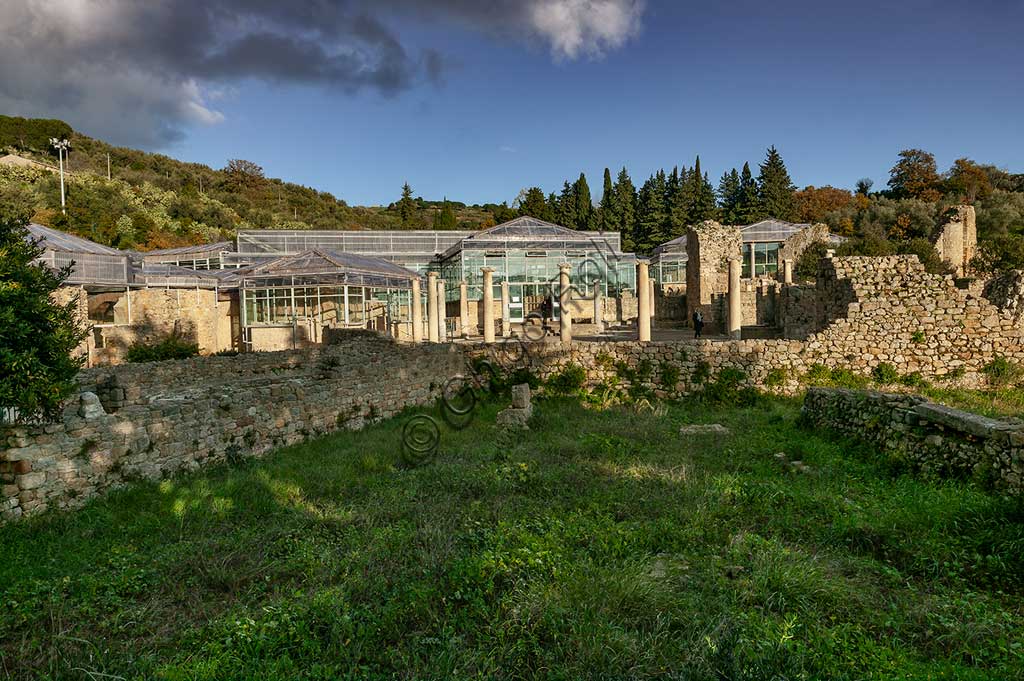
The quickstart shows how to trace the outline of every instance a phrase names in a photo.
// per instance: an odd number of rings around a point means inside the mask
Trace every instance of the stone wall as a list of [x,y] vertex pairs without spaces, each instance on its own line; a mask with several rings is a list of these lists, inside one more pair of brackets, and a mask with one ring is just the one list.
[[390,417],[407,407],[431,402],[446,379],[463,370],[463,356],[450,345],[402,346],[384,340],[356,339],[351,342],[304,351],[213,357],[84,371],[81,385],[101,394],[108,407],[102,407],[91,390],[69,403],[60,422],[44,427],[17,427],[4,434],[6,449],[0,451],[0,512],[10,518],[54,508],[74,507],[105,490],[135,479],[152,479],[214,463],[262,454],[275,447],[300,442],[308,437],[340,429],[360,428],[367,420]]
[[821,223],[815,223],[801,230],[790,237],[783,243],[778,256],[779,260],[778,269],[781,277],[783,259],[789,259],[793,261],[794,267],[802,254],[812,244],[818,242],[827,242],[829,235],[828,225]]
[[707,221],[688,230],[687,249],[687,319],[691,318],[694,312],[699,309],[703,314],[709,331],[724,331],[725,311],[724,298],[728,290],[728,258],[740,257],[742,241],[738,227],[722,225],[713,221]]
[[965,275],[976,252],[977,246],[976,217],[974,207],[969,205],[958,205],[949,209],[946,222],[938,231],[935,236],[935,247],[939,257],[951,267],[958,276]]
[[1018,420],[996,420],[936,404],[916,396],[836,389],[812,388],[808,392],[801,412],[805,423],[869,443],[898,457],[925,474],[938,477],[971,478],[1002,492],[1016,496],[1024,495],[1024,423]]

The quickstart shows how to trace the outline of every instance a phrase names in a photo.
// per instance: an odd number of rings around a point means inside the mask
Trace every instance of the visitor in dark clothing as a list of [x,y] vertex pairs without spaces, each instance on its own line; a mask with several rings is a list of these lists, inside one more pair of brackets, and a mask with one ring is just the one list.
[[694,338],[697,339],[701,338],[704,325],[704,320],[702,312],[699,310],[695,310],[692,316],[692,320],[694,331]]

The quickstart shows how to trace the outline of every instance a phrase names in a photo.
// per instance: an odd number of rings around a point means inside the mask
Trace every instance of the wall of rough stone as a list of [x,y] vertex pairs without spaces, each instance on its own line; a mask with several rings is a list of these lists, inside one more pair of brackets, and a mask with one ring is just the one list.
[[946,223],[938,230],[935,236],[935,248],[940,258],[951,266],[958,276],[965,275],[976,252],[977,246],[976,217],[974,206],[969,205],[960,205],[950,208]]
[[817,223],[804,228],[787,239],[782,245],[779,252],[779,272],[782,272],[782,260],[791,259],[795,265],[807,247],[817,242],[827,242],[829,235],[828,225],[821,223]]
[[832,430],[844,436],[867,442],[898,457],[925,474],[937,477],[972,478],[990,487],[1014,496],[1024,495],[1024,422],[1017,420],[996,420],[929,402],[918,396],[837,389],[813,388],[806,394],[801,416],[808,425]]
[[728,258],[740,257],[742,241],[738,227],[722,225],[713,221],[707,221],[688,230],[687,249],[687,320],[699,309],[702,313],[709,332],[721,332],[724,328],[725,310],[724,297],[728,289]]
[[45,426],[14,428],[4,435],[6,448],[0,451],[0,511],[6,518],[36,513],[46,509],[74,507],[105,490],[135,479],[152,479],[214,463],[263,454],[273,448],[327,432],[361,427],[367,420],[392,416],[407,407],[431,402],[446,379],[463,370],[463,356],[450,345],[402,346],[384,340],[356,339],[351,342],[303,351],[212,357],[84,371],[82,385],[100,393],[108,407],[91,403],[92,391],[69,403],[60,422]]

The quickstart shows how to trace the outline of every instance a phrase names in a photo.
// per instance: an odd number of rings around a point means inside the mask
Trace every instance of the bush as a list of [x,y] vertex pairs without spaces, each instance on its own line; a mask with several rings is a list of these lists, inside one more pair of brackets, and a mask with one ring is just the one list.
[[769,371],[764,382],[765,386],[769,388],[778,388],[784,385],[788,376],[788,373],[786,369],[782,367],[776,367]]
[[557,394],[569,395],[578,393],[582,388],[586,380],[586,371],[581,365],[573,363],[568,363],[561,371],[551,375],[546,382],[547,389]]
[[197,344],[190,343],[174,335],[171,335],[152,343],[138,342],[134,344],[127,350],[125,358],[128,362],[135,363],[181,359],[198,355],[199,349]]
[[895,367],[887,363],[881,363],[872,370],[872,377],[878,384],[892,384],[898,381],[900,377]]
[[759,400],[760,395],[754,388],[742,385],[746,382],[747,376],[743,371],[728,366],[720,371],[713,382],[707,383],[699,395],[699,399],[707,403],[715,405],[728,405],[751,406]]
[[1001,356],[996,356],[993,360],[984,366],[982,370],[991,385],[997,387],[1004,387],[1015,383],[1019,381],[1024,373],[1020,365],[1014,363]]

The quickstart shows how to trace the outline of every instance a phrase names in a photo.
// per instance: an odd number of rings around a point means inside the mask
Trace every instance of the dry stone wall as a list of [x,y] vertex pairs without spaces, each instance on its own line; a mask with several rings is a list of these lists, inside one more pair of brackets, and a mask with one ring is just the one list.
[[85,372],[82,395],[69,403],[60,422],[40,427],[16,427],[3,435],[6,448],[0,451],[0,510],[6,518],[37,513],[49,508],[76,507],[87,499],[133,479],[153,479],[213,463],[263,454],[275,447],[295,443],[320,433],[361,427],[367,420],[390,417],[407,407],[431,402],[446,379],[463,370],[463,356],[451,346],[401,346],[382,340],[360,339],[314,351],[269,353],[227,358],[216,357],[146,364]]
[[897,457],[929,476],[975,479],[987,486],[1013,496],[1024,496],[1024,422],[1017,420],[996,420],[929,402],[917,396],[837,389],[813,388],[808,391],[802,410],[802,418],[809,425],[830,430],[869,443]]

